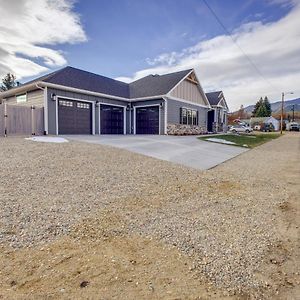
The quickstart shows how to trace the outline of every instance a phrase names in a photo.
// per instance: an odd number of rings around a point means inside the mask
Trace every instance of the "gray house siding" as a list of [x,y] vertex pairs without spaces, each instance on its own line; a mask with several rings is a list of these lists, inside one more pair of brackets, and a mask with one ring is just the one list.
[[180,124],[180,108],[185,107],[183,108],[188,108],[193,109],[198,111],[198,125],[206,129],[207,127],[207,114],[208,108],[203,107],[196,105],[191,104],[175,100],[168,99],[167,110],[168,111],[167,116],[167,122],[173,124]]
[[[155,100],[150,100],[142,101],[132,102],[132,107],[146,106],[159,105],[159,113],[160,123],[159,134],[165,134],[165,103],[164,99],[157,99]],[[133,124],[135,119],[134,116],[134,109],[132,109],[131,114],[131,133],[134,133],[134,124]]]
[[25,102],[17,103],[16,96],[16,95],[6,98],[6,103],[9,104],[21,106],[29,106],[43,107],[44,105],[44,100],[43,91],[39,89],[37,90],[29,91],[26,93],[20,93],[23,94],[27,94],[27,101]]
[[171,96],[178,98],[187,100],[197,104],[206,105],[206,103],[202,94],[201,94],[199,85],[189,82],[187,79],[183,81],[171,92]]

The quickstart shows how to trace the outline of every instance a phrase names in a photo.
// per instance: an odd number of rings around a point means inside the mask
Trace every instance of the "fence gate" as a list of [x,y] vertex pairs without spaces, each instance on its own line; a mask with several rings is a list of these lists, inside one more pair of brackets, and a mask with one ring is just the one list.
[[0,136],[21,135],[44,135],[44,108],[39,108],[22,106],[3,104],[0,107]]

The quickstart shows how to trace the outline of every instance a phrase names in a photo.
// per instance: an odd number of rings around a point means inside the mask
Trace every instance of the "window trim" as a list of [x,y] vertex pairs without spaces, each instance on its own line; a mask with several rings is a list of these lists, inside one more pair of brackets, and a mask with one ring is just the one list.
[[[198,126],[199,122],[199,116],[198,111],[199,110],[186,107],[181,107],[180,110],[180,124],[185,125],[187,125]],[[184,110],[186,115],[185,117],[183,116],[184,114]],[[186,118],[186,122],[184,122],[184,117],[185,118]],[[193,112],[197,114],[193,115]],[[190,115],[189,117],[189,113],[190,111]],[[195,120],[194,118],[195,115]]]
[[[27,92],[25,93],[15,95],[16,99],[16,103],[18,104],[19,103],[26,103],[28,99],[28,93]],[[18,97],[21,96],[25,96],[25,101],[18,101]]]

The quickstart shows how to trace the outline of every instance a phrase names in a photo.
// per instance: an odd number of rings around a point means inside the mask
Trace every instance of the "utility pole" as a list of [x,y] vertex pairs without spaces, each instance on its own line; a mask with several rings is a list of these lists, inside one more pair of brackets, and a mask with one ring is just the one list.
[[292,110],[293,111],[292,120],[294,123],[294,117],[295,105],[291,106],[293,107]]
[[280,132],[282,136],[283,130],[283,116],[284,104],[284,100],[285,94],[293,94],[295,93],[291,92],[286,93],[282,92],[282,96],[281,109],[281,128]]
[[283,132],[283,115],[284,101],[284,92],[282,92],[282,96],[281,109],[281,122],[280,125],[281,123],[280,131],[281,136]]

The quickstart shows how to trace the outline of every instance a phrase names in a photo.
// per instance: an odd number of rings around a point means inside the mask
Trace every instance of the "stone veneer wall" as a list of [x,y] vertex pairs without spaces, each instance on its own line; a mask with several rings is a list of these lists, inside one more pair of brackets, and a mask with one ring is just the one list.
[[193,125],[174,124],[170,124],[170,122],[167,126],[167,134],[170,135],[196,135],[205,134],[207,130],[199,126]]

